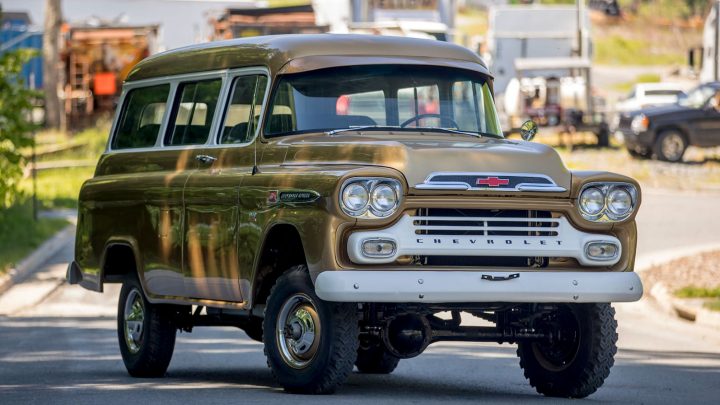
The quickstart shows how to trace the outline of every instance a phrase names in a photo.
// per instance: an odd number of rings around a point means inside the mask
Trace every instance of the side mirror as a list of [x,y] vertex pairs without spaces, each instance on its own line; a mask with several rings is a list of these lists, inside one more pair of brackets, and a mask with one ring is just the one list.
[[522,124],[520,128],[520,132],[522,139],[526,141],[530,141],[534,138],[538,131],[538,126],[533,120],[528,120]]

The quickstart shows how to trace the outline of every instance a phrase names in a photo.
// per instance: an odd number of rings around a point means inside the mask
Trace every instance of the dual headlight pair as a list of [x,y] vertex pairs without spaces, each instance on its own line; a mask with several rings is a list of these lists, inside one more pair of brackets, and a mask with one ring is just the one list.
[[378,218],[386,217],[392,215],[399,207],[402,194],[402,188],[399,181],[391,178],[374,178],[354,178],[350,179],[343,184],[340,193],[340,206],[345,213],[353,217]]
[[609,222],[621,221],[629,217],[633,212],[637,203],[637,191],[634,185],[626,183],[591,183],[584,186],[580,193],[578,200],[578,205],[581,213],[584,218],[590,221],[597,222]]

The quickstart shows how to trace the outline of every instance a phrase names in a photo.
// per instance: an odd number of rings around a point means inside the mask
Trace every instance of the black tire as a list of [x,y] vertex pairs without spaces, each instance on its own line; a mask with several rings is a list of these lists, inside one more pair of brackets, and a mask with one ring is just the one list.
[[[133,277],[125,280],[122,287],[118,304],[117,330],[121,354],[128,372],[131,376],[144,378],[161,377],[165,375],[173,354],[176,337],[176,326],[173,321],[173,312],[171,307],[163,305],[155,305],[148,302],[137,279]],[[126,329],[126,321],[125,317],[127,305],[133,306],[128,300],[138,303],[142,308],[142,321],[137,321],[137,311],[131,313],[128,322],[136,322],[141,328],[134,338]],[[126,333],[130,336],[127,340]]]
[[[288,392],[306,394],[328,394],[344,383],[351,372],[356,359],[359,342],[359,333],[357,309],[355,304],[324,302],[317,297],[305,265],[293,266],[277,279],[268,297],[263,324],[263,339],[268,365],[279,384]],[[299,354],[291,349],[293,343],[302,341],[306,330],[311,330],[305,322],[301,328],[291,320],[307,319],[309,317],[313,331],[320,329],[318,341],[314,333],[309,345],[301,346],[301,349],[308,347],[307,352]],[[279,319],[287,333],[296,333],[295,337],[288,336],[281,338],[277,332]]]
[[617,349],[617,323],[614,317],[615,312],[610,304],[571,304],[560,306],[554,317],[558,324],[554,327],[559,327],[565,336],[571,336],[564,331],[576,329],[575,337],[560,343],[550,344],[527,342],[519,343],[517,352],[520,359],[520,365],[531,386],[541,394],[552,397],[583,398],[595,392],[609,375]]
[[263,342],[263,332],[262,319],[257,318],[253,316],[243,328],[244,331],[249,338],[258,342]]
[[656,140],[653,151],[656,157],[661,160],[671,162],[681,162],[683,157],[688,145],[687,139],[684,134],[679,131],[671,128],[660,133]]
[[651,157],[651,153],[647,152],[643,153],[637,152],[636,150],[628,148],[627,151],[631,157],[639,159],[648,159]]
[[359,348],[357,358],[355,365],[360,373],[369,374],[389,374],[393,372],[399,364],[400,358],[392,355],[381,345],[377,345],[367,348]]

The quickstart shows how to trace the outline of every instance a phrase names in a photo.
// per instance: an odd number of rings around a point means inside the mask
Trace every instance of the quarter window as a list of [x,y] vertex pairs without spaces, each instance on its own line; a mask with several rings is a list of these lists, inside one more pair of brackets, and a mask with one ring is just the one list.
[[219,143],[224,144],[241,144],[249,142],[253,139],[260,117],[262,103],[264,98],[268,80],[266,76],[262,75],[241,76],[234,80],[233,85],[231,100],[225,113],[224,122]]
[[178,86],[176,100],[164,144],[173,146],[180,145],[190,145],[203,144],[207,141],[217,103],[222,82],[219,78],[214,80],[183,83]]
[[125,97],[124,105],[121,113],[117,130],[112,145],[112,149],[124,149],[150,147],[155,145],[166,108],[167,99],[170,88],[168,84],[154,86],[130,90]]

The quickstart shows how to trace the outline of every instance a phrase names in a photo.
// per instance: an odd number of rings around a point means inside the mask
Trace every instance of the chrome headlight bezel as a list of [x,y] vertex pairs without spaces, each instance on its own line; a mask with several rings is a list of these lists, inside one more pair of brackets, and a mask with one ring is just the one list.
[[[399,180],[393,178],[377,177],[353,177],[345,181],[340,188],[338,199],[339,206],[344,213],[354,218],[371,219],[384,218],[390,216],[396,212],[401,205],[403,188]],[[358,184],[366,189],[368,198],[367,203],[360,209],[351,209],[345,202],[343,197],[345,189],[349,186]],[[395,192],[395,204],[389,210],[385,211],[381,210],[374,204],[372,204],[373,193],[378,186],[387,185]]]
[[[637,206],[637,198],[638,194],[636,186],[630,183],[620,182],[593,182],[585,184],[581,189],[576,200],[577,208],[583,218],[591,222],[620,222],[626,220],[634,213]],[[581,198],[584,192],[592,188],[598,189],[603,194],[604,200],[604,204],[601,210],[595,214],[589,213],[584,210],[581,205]],[[631,205],[629,210],[623,214],[614,213],[610,208],[611,203],[610,198],[612,192],[619,189],[627,192],[631,199]]]

